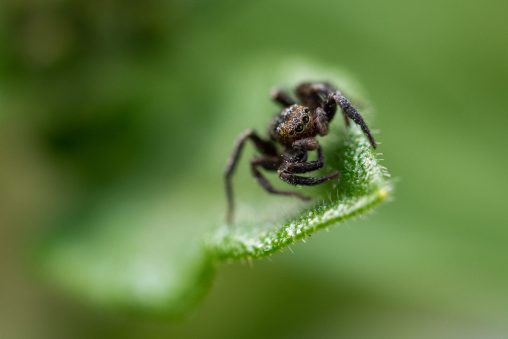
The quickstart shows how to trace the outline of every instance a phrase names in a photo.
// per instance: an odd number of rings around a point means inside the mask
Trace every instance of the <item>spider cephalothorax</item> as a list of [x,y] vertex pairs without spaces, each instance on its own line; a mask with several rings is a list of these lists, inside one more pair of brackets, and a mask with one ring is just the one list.
[[295,104],[286,108],[274,118],[270,131],[270,138],[284,145],[290,146],[295,140],[315,136],[317,133],[315,122],[315,114],[308,107]]
[[[327,134],[329,125],[339,106],[342,110],[346,125],[349,125],[349,118],[359,125],[368,138],[371,144],[375,149],[376,143],[368,127],[361,116],[346,98],[330,84],[317,82],[315,83],[303,83],[296,87],[295,93],[300,102],[298,103],[286,92],[278,90],[273,92],[272,98],[283,106],[283,110],[274,118],[268,132],[270,140],[265,140],[261,138],[251,129],[246,130],[238,139],[225,171],[225,185],[228,204],[227,221],[231,223],[234,209],[232,186],[231,180],[242,150],[246,140],[251,140],[261,155],[250,160],[252,174],[266,191],[274,194],[295,196],[304,200],[310,199],[301,193],[275,189],[259,170],[259,167],[271,171],[277,171],[281,180],[294,185],[317,185],[339,176],[339,172],[335,171],[320,177],[308,177],[296,175],[313,171],[322,168],[324,164],[324,158],[321,147],[316,139],[318,135],[323,136]],[[317,160],[307,162],[307,152],[317,150]],[[284,147],[282,152],[277,151],[277,143]]]

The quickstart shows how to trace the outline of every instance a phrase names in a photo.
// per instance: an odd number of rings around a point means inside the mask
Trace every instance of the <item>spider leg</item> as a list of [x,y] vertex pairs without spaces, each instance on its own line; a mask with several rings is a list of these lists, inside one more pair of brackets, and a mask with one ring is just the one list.
[[335,92],[329,96],[339,105],[345,117],[349,118],[354,121],[358,125],[359,125],[363,132],[368,137],[369,141],[373,148],[376,148],[377,144],[361,114],[351,105],[350,101],[339,92]]
[[255,131],[251,129],[246,129],[239,137],[235,143],[234,149],[228,161],[224,174],[224,179],[227,202],[228,207],[227,208],[226,220],[229,224],[232,220],[234,211],[234,204],[232,184],[232,177],[236,168],[246,141],[251,140],[254,144],[257,150],[263,154],[270,156],[277,156],[277,151],[275,145],[271,142],[263,140],[257,135]]
[[288,107],[297,103],[295,101],[286,91],[278,90],[280,89],[276,89],[272,91],[271,95],[273,100],[277,102],[284,107]]
[[326,95],[331,91],[331,85],[325,83],[313,82],[304,82],[297,86],[295,90],[296,95],[303,105],[311,107],[317,107],[321,106],[321,103],[326,99]]
[[303,101],[317,101],[317,98],[324,98],[321,101],[322,108],[327,116],[329,122],[332,120],[336,112],[337,105],[341,108],[345,121],[346,126],[349,126],[349,119],[353,120],[362,130],[369,140],[373,148],[376,148],[377,144],[362,116],[351,104],[349,100],[330,84],[323,82],[317,82],[315,83],[303,83],[297,87],[297,96]]
[[294,196],[302,200],[309,200],[310,198],[300,193],[296,192],[280,190],[273,187],[271,183],[265,178],[259,170],[258,167],[262,167],[265,169],[273,171],[277,170],[280,160],[276,158],[266,156],[258,158],[251,159],[251,170],[253,175],[257,180],[260,185],[268,192],[274,194],[290,196]]
[[[321,136],[328,134],[328,126],[330,122],[331,119],[328,118],[328,115],[323,108],[319,107],[317,107],[315,111],[316,113],[316,124],[318,131]],[[336,111],[336,106],[335,109]]]
[[324,163],[324,156],[320,144],[317,149],[317,153],[318,157],[317,160],[305,162],[285,162],[283,166],[281,166],[280,172],[297,173],[305,173],[317,170],[323,167]]
[[[306,153],[308,149],[303,150],[295,149],[288,149],[283,155],[284,161],[278,170],[279,177],[284,181],[290,184],[297,185],[317,185],[339,176],[340,172],[336,171],[321,177],[306,177],[294,175],[300,173],[305,173],[322,168],[324,164],[324,157],[321,146],[318,143],[315,148],[317,151],[318,158],[314,161],[303,161],[299,159],[307,159],[300,156],[302,151]],[[303,142],[306,140],[308,144],[312,144],[310,139],[299,140]]]
[[295,175],[291,172],[287,170],[283,170],[279,172],[279,177],[284,181],[290,184],[295,185],[300,185],[311,186],[320,184],[337,177],[341,174],[337,171],[333,172],[321,177],[306,177]]

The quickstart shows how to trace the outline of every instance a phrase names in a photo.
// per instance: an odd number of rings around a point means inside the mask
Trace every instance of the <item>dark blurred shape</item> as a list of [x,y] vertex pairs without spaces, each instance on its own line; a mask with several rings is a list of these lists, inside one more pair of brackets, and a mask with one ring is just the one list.
[[[143,105],[133,92],[136,88],[136,77],[119,74],[124,66],[115,71],[116,65],[128,64],[135,67],[149,61],[169,39],[171,21],[161,9],[161,1],[75,1],[5,1],[1,7],[4,19],[1,41],[3,48],[0,65],[4,85],[16,87],[22,92],[16,94],[19,100],[29,104],[28,114],[33,114],[35,133],[40,137],[41,143],[56,160],[65,164],[65,168],[84,178],[88,184],[110,180],[128,170],[141,156],[144,133],[142,116]],[[122,76],[123,81],[131,81],[127,89],[121,89],[115,76]],[[119,91],[123,94],[114,96],[110,93]],[[103,67],[107,72],[96,71]]]

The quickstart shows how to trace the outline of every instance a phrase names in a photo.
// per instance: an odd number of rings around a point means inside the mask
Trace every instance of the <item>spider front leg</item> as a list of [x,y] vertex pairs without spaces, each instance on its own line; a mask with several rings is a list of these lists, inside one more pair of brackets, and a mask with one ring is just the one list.
[[319,107],[317,107],[315,113],[316,111],[316,125],[319,135],[323,136],[327,134],[328,134],[328,127],[331,119],[329,117],[323,108]]
[[259,152],[268,156],[277,156],[277,151],[275,145],[271,142],[263,140],[257,135],[255,131],[251,129],[248,129],[242,133],[237,140],[233,151],[228,161],[224,174],[226,196],[227,198],[227,205],[226,222],[231,223],[234,211],[234,204],[232,184],[232,177],[236,168],[246,141],[251,140]]
[[286,171],[292,173],[305,173],[313,171],[320,169],[324,166],[324,157],[321,146],[318,143],[317,150],[316,148],[318,157],[317,160],[305,162],[288,161],[284,163],[280,170],[282,172]]
[[[341,174],[339,171],[335,171],[327,175],[320,177],[305,177],[294,175],[300,173],[305,173],[317,170],[323,167],[324,163],[324,157],[321,146],[317,142],[315,139],[310,138],[300,140],[294,143],[291,152],[306,152],[310,149],[317,149],[318,159],[314,161],[305,162],[296,160],[296,158],[288,158],[278,170],[279,177],[284,181],[293,185],[306,185],[308,186],[320,184],[337,177]],[[298,147],[302,147],[302,149],[298,149]]]
[[327,118],[328,122],[332,120],[336,112],[337,105],[341,108],[345,121],[347,127],[349,124],[349,119],[353,120],[362,130],[369,140],[374,149],[378,146],[362,116],[351,104],[349,100],[330,84],[325,82],[317,82],[315,83],[303,83],[297,87],[297,95],[303,102],[319,102]]
[[334,101],[338,104],[342,111],[345,117],[349,118],[354,121],[358,125],[359,125],[362,130],[369,140],[369,141],[373,148],[377,148],[377,144],[361,114],[353,107],[348,99],[339,92],[335,92],[330,94],[329,99]]

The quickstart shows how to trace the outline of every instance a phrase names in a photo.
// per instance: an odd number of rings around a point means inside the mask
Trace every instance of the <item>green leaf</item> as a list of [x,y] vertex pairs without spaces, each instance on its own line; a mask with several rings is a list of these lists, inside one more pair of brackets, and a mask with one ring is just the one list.
[[201,296],[213,277],[214,265],[209,254],[205,252],[199,233],[194,233],[195,229],[199,229],[199,220],[175,215],[172,208],[179,209],[183,208],[184,202],[193,199],[199,203],[199,198],[187,195],[183,192],[179,192],[184,200],[180,203],[171,198],[159,195],[139,201],[123,200],[118,196],[118,202],[108,201],[101,201],[98,206],[107,205],[107,208],[94,208],[66,222],[63,228],[52,234],[39,255],[39,267],[45,276],[61,288],[85,302],[96,304],[106,308],[141,309],[148,312],[179,314],[183,312]]

